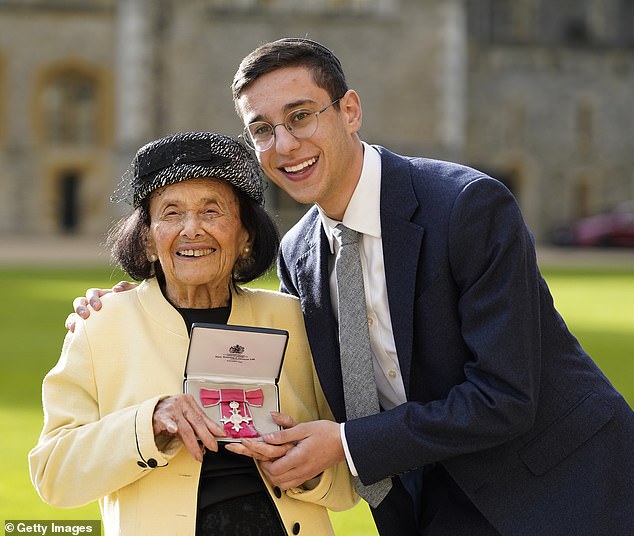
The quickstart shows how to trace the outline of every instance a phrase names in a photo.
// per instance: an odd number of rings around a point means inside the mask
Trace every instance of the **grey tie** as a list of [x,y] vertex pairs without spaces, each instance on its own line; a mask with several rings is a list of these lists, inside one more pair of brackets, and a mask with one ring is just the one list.
[[[335,269],[337,278],[340,354],[346,415],[348,420],[379,413],[380,408],[373,367],[373,360],[370,342],[362,271],[358,245],[359,233],[339,223],[336,228],[339,232],[341,246],[336,258]],[[368,486],[363,485],[358,477],[355,477],[355,486],[359,494],[373,507],[378,506],[392,487],[391,479],[387,478]]]

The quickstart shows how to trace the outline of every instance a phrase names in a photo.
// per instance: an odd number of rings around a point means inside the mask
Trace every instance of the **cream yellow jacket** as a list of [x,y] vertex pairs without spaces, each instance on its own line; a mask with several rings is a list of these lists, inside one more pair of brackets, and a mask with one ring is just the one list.
[[[193,535],[195,531],[197,489],[201,465],[176,440],[166,452],[158,450],[153,437],[152,420],[153,408],[161,398],[181,392],[189,338],[182,317],[164,298],[155,279],[150,279],[133,291],[105,296],[103,310],[86,321],[78,321],[74,334],[66,336],[59,361],[43,381],[44,426],[38,445],[29,453],[30,477],[43,500],[57,507],[74,507],[99,500],[106,535]],[[229,324],[278,328],[288,330],[290,337],[279,383],[281,410],[299,422],[317,419],[333,419],[314,370],[298,300],[276,292],[243,289],[233,295]],[[344,462],[323,473],[317,486],[309,491],[297,489],[281,492],[267,483],[267,488],[289,534],[333,534],[326,508],[341,510],[353,506],[357,499],[347,467]]]

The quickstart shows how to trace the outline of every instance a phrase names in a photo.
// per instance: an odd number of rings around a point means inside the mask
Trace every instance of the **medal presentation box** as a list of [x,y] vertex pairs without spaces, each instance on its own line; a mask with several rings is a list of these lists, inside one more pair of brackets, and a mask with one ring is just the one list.
[[210,418],[224,427],[226,436],[218,441],[239,442],[244,438],[255,438],[265,433],[280,429],[269,414],[273,411],[279,411],[279,401],[278,382],[288,338],[288,331],[255,327],[194,323],[192,327],[185,371],[184,392],[192,394]]

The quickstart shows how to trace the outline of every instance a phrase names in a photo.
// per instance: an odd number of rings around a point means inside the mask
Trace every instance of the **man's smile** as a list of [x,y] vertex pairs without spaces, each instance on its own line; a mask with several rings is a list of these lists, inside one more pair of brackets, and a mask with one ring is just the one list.
[[315,157],[313,157],[296,165],[290,166],[285,166],[281,168],[286,173],[298,173],[311,166],[315,164],[319,160]]

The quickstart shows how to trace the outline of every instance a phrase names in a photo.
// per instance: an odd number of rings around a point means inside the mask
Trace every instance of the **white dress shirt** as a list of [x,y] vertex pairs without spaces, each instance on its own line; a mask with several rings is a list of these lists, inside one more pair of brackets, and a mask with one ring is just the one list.
[[[360,252],[368,317],[368,323],[373,359],[374,372],[380,403],[383,409],[390,409],[405,402],[406,397],[395,345],[389,308],[382,246],[380,212],[381,162],[379,152],[364,142],[364,158],[362,172],[359,181],[346,210],[342,222],[332,220],[318,207],[325,232],[329,242],[332,255],[329,264],[330,277],[329,281],[334,315],[338,318],[338,296],[334,261],[340,245],[333,230],[340,223],[362,234],[360,241]],[[343,444],[348,464],[353,475],[357,475],[345,438],[345,426],[342,422],[341,431]]]

